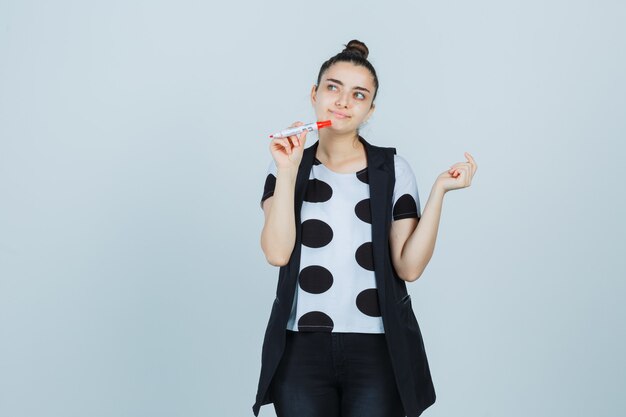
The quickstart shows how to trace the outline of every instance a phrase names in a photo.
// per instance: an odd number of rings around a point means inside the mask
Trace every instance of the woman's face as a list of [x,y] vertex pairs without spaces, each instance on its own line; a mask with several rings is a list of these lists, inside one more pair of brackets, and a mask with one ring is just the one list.
[[311,93],[311,99],[318,121],[331,120],[333,125],[328,128],[342,133],[356,130],[359,126],[369,118],[375,108],[372,102],[375,89],[372,75],[367,68],[348,62],[338,62],[329,67],[322,75],[317,91],[314,84]]

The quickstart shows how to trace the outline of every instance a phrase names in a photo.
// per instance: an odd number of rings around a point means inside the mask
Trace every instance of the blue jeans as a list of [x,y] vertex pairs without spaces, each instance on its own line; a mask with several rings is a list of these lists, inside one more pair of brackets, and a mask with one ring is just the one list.
[[400,417],[405,416],[392,368],[384,334],[313,332],[296,332],[287,330],[285,351],[271,385],[275,411],[278,417]]

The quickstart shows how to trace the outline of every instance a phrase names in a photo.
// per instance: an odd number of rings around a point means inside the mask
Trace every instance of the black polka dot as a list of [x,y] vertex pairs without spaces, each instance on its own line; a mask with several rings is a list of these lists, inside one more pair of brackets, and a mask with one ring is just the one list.
[[333,276],[329,270],[319,265],[312,265],[305,268],[300,272],[299,279],[300,288],[308,293],[319,294],[324,292],[331,288],[333,281]]
[[357,178],[362,182],[366,184],[369,184],[369,179],[367,169],[367,167],[361,170],[356,173]]
[[327,201],[331,198],[333,191],[329,184],[323,181],[316,179],[312,179],[308,181],[305,198],[304,196],[304,201],[315,203],[323,202]]
[[355,213],[358,218],[364,222],[371,224],[372,222],[371,215],[370,198],[359,201],[355,207]]
[[372,242],[367,242],[363,244],[356,250],[355,257],[358,264],[365,269],[372,271],[374,271],[373,250]]
[[378,298],[378,292],[376,288],[371,288],[365,290],[358,294],[356,301],[356,305],[359,310],[364,314],[373,317],[380,317],[381,315]]
[[330,226],[326,223],[317,219],[310,219],[302,222],[302,244],[312,248],[320,248],[330,243],[333,237],[333,232]]
[[321,165],[321,161],[319,161],[315,156],[313,163],[313,165]]
[[298,327],[299,331],[314,331],[331,332],[334,327],[333,320],[326,314],[322,312],[318,311],[312,311],[303,315],[298,321]]
[[262,202],[266,199],[273,195],[274,193],[276,181],[276,177],[272,174],[268,174],[265,181],[263,193],[261,201]]
[[393,216],[394,220],[404,219],[407,218],[418,217],[417,209],[417,205],[415,199],[409,194],[403,194],[397,201],[394,206],[393,211]]

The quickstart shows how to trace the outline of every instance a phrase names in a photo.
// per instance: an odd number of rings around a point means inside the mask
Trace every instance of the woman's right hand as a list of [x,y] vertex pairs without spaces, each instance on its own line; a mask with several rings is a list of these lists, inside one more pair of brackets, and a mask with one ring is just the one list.
[[[273,138],[270,143],[270,151],[278,169],[283,168],[298,168],[302,158],[307,135],[308,131],[305,131],[299,135],[295,135],[284,138]],[[302,125],[305,123],[297,121],[288,127],[297,127]]]

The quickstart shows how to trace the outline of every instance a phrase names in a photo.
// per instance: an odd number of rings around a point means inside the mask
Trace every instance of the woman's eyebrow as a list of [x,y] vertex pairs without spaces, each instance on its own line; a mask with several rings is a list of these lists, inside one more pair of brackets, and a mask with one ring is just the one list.
[[[336,83],[342,86],[345,85],[340,81],[336,79],[328,78],[325,80],[328,81]],[[357,86],[352,89],[357,90],[361,90],[370,93],[370,91],[363,87]]]

